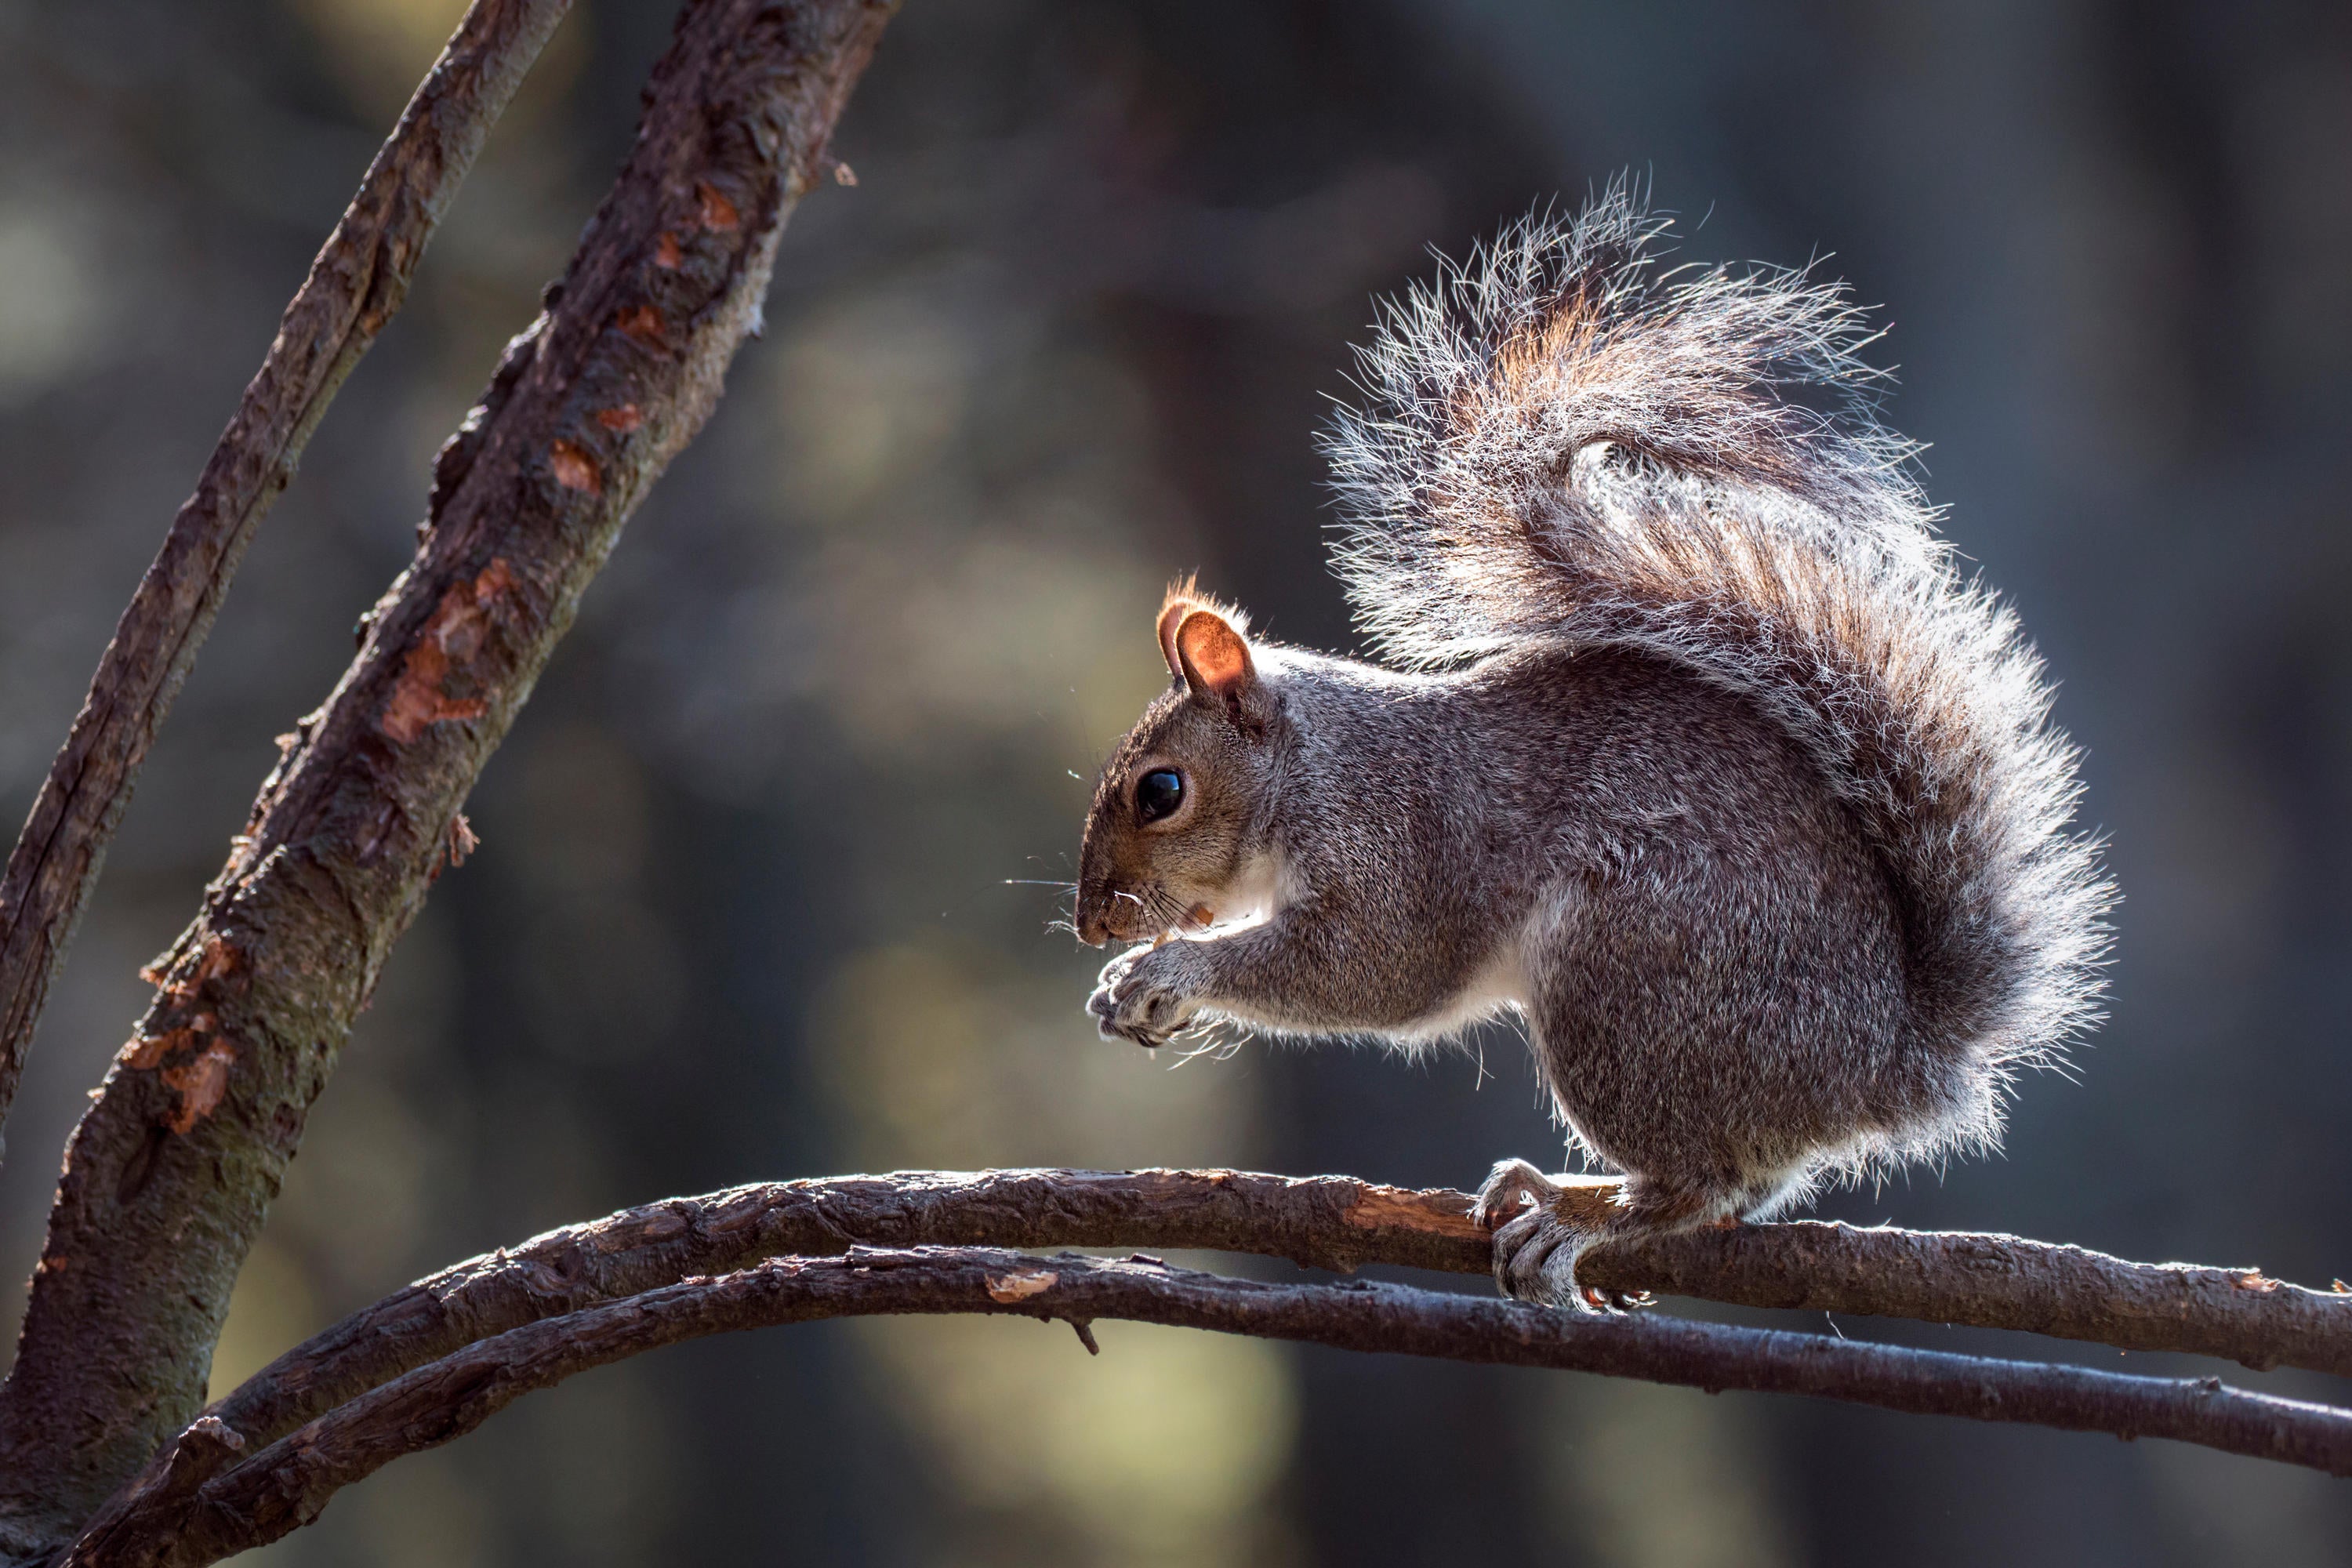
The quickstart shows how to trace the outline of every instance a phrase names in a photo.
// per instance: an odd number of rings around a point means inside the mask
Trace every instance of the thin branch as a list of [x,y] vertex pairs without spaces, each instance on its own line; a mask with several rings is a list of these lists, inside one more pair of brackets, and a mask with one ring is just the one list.
[[305,444],[341,383],[398,309],[428,240],[489,132],[571,0],[476,0],[381,149],[285,313],[268,353],[121,618],[0,879],[0,1121],[5,1121],[47,995],[152,742],[194,660],[247,546],[269,506],[290,481]]
[[[1294,1178],[1230,1172],[1027,1170],[976,1173],[918,1173],[752,1185],[623,1211],[450,1267],[360,1311],[293,1349],[210,1408],[236,1431],[264,1443],[394,1377],[474,1342],[532,1321],[782,1255],[838,1253],[852,1244],[1207,1248],[1266,1255],[1344,1272],[1370,1262],[1483,1275],[1491,1260],[1487,1235],[1469,1219],[1467,1194],[1390,1188],[1340,1176]],[[2266,1369],[2282,1363],[2352,1375],[2352,1299],[2269,1280],[2253,1270],[2134,1264],[2082,1249],[2000,1236],[1908,1231],[1807,1222],[1699,1232],[1591,1254],[1584,1271],[1597,1283],[1756,1307],[1795,1308],[2027,1331],[2137,1350],[2194,1352]]]
[[2352,1475],[2352,1412],[2226,1388],[2218,1379],[2160,1380],[1647,1316],[1610,1320],[1396,1286],[1265,1284],[1178,1269],[1142,1256],[1118,1261],[976,1248],[856,1249],[843,1258],[782,1258],[718,1278],[699,1278],[507,1331],[415,1370],[341,1406],[195,1487],[152,1496],[98,1522],[63,1561],[76,1564],[192,1568],[278,1538],[317,1517],[333,1493],[398,1457],[462,1436],[514,1399],[589,1368],[707,1334],[836,1317],[888,1314],[1020,1314],[1086,1327],[1094,1319],[1122,1319],[1372,1352],[1591,1372],[1686,1386],[1812,1394],[1902,1411],[2176,1440]]
[[458,808],[516,716],[635,504],[715,407],[734,350],[758,321],[782,225],[802,194],[830,172],[829,133],[892,8],[883,0],[688,0],[670,49],[654,71],[633,152],[537,322],[509,345],[484,400],[439,458],[418,555],[371,613],[362,647],[323,709],[301,723],[195,921],[160,966],[158,996],[70,1142],[14,1368],[0,1395],[0,1552],[52,1551],[195,1413],[230,1289],[360,1008],[443,864]]

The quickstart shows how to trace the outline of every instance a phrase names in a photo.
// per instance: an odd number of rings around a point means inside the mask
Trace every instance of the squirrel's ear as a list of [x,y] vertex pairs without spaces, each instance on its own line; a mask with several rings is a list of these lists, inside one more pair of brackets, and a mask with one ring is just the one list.
[[1176,641],[1178,626],[1196,607],[1191,601],[1176,600],[1164,606],[1158,622],[1157,636],[1171,680],[1182,681],[1185,675]]
[[1194,698],[1240,714],[1244,701],[1251,693],[1256,678],[1246,641],[1223,617],[1210,610],[1189,606],[1172,632],[1173,663]]

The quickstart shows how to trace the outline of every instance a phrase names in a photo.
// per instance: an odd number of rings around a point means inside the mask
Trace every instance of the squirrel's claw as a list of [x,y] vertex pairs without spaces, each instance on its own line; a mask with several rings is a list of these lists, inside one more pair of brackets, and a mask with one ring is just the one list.
[[1490,1231],[1501,1229],[1532,1203],[1539,1205],[1549,1202],[1562,1187],[1525,1159],[1508,1158],[1496,1163],[1474,1199],[1471,1214],[1475,1221]]
[[1561,1222],[1549,1204],[1531,1206],[1494,1234],[1494,1272],[1500,1292],[1513,1300],[1582,1311],[1606,1311],[1608,1304],[1580,1288],[1575,1277],[1576,1262],[1592,1239],[1583,1229]]

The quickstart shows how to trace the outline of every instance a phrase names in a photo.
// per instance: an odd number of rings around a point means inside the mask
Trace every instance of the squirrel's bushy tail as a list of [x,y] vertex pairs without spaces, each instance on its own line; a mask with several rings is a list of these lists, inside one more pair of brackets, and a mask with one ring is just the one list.
[[[1386,656],[1411,667],[1451,666],[1540,637],[1643,648],[1754,696],[1803,743],[1860,816],[1892,873],[1906,924],[1913,1018],[1923,1043],[1972,1067],[1972,1091],[1941,1125],[1908,1130],[1877,1152],[1903,1156],[1998,1140],[2004,1088],[2017,1065],[2057,1065],[2064,1041],[2094,1017],[2112,891],[2097,871],[2095,844],[2067,827],[2077,795],[2074,749],[2045,721],[2052,693],[2011,612],[1956,571],[1906,466],[1911,449],[1871,416],[1863,318],[1841,288],[1790,270],[1660,269],[1649,253],[1665,226],[1620,185],[1570,222],[1535,216],[1387,308],[1359,369],[1368,405],[1341,412],[1328,439],[1344,523],[1337,559],[1362,625]],[[1790,399],[1803,387],[1834,405],[1828,411]]]

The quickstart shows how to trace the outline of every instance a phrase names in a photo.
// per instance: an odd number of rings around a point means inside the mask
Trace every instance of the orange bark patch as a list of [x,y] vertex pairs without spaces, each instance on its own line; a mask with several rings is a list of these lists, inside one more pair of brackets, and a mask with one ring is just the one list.
[[194,984],[201,984],[226,975],[236,968],[239,962],[238,952],[224,938],[215,935],[208,940],[192,979]]
[[732,232],[740,226],[737,208],[726,196],[707,182],[697,186],[699,206],[699,216],[703,227],[720,232]]
[[1058,1273],[1051,1270],[1034,1271],[986,1277],[986,1288],[991,1298],[999,1303],[1009,1304],[1040,1294],[1058,1281]]
[[594,459],[585,449],[560,437],[551,444],[549,456],[549,467],[562,487],[594,496],[602,493],[601,475]]
[[1466,1211],[1456,1212],[1442,1207],[1420,1193],[1392,1188],[1371,1188],[1347,1208],[1345,1217],[1350,1225],[1364,1228],[1395,1228],[1484,1241],[1488,1234]]
[[649,346],[659,347],[665,346],[663,321],[659,313],[651,304],[643,304],[620,310],[615,317],[615,324],[624,333]]
[[197,1122],[213,1112],[225,1096],[229,1068],[235,1059],[235,1052],[226,1041],[215,1038],[198,1058],[182,1066],[166,1069],[161,1074],[163,1082],[181,1095],[180,1106],[168,1123],[173,1132],[185,1135]]
[[632,433],[641,427],[643,422],[641,411],[635,404],[626,404],[616,407],[601,410],[595,416],[597,423],[605,430],[619,434]]
[[513,589],[516,581],[505,559],[495,559],[473,582],[457,584],[448,590],[405,658],[403,669],[379,725],[384,734],[399,743],[409,744],[432,725],[445,721],[478,719],[488,709],[485,697],[453,698],[445,685],[450,675],[464,668],[479,650],[490,611],[497,601]]
[[[236,950],[222,937],[215,935],[208,938],[193,969],[180,979],[169,982],[168,990],[173,998],[183,1001],[193,999],[205,984],[231,974],[238,967],[240,957]],[[152,966],[141,972],[141,977],[160,987],[165,987],[169,978],[167,971]]]
[[152,1070],[159,1067],[167,1055],[193,1046],[198,1037],[193,1028],[182,1027],[156,1036],[140,1037],[125,1047],[121,1057],[123,1066],[135,1070]]
[[664,269],[676,269],[682,265],[682,250],[675,236],[671,233],[665,231],[658,237],[654,264]]

